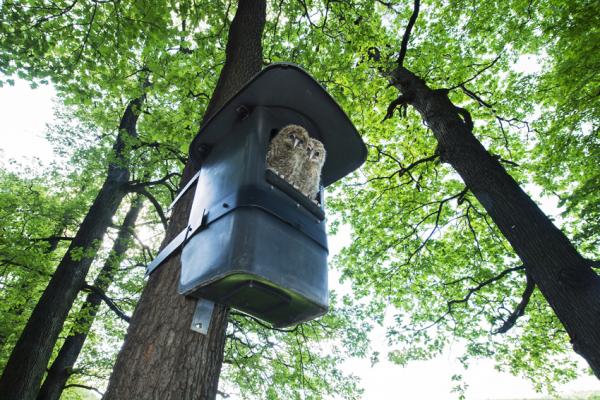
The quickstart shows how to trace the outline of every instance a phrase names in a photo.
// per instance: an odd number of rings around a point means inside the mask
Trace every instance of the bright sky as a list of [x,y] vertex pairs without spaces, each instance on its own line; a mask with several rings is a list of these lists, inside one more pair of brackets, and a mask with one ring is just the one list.
[[[359,376],[366,391],[363,399],[372,400],[404,398],[417,399],[436,399],[457,398],[451,391],[453,384],[449,378],[454,374],[463,374],[469,387],[467,391],[467,399],[504,399],[545,398],[535,392],[527,381],[494,370],[492,360],[482,360],[475,362],[469,370],[464,371],[455,358],[460,353],[460,343],[434,360],[423,362],[414,362],[403,368],[385,361],[385,338],[383,330],[376,330],[372,336],[373,348],[381,353],[381,361],[372,368],[368,360],[353,360],[345,364],[347,371]],[[30,89],[27,83],[17,80],[15,87],[5,86],[0,89],[0,165],[4,166],[9,159],[15,159],[25,164],[36,165],[40,162],[49,162],[53,157],[52,148],[44,138],[45,126],[53,120],[53,102],[54,90],[48,86],[42,86],[34,90]],[[561,388],[560,393],[571,394],[577,392],[600,391],[600,382],[592,377],[583,377]],[[341,247],[349,242],[348,231],[342,229],[341,234],[330,240],[331,254],[337,253]],[[334,271],[330,280],[333,287],[338,286]]]

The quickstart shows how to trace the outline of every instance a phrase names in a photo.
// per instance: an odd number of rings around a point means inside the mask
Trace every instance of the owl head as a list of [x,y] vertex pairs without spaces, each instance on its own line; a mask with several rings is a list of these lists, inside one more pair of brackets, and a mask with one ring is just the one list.
[[310,138],[308,133],[306,129],[301,126],[291,124],[293,125],[288,125],[280,129],[273,141],[279,142],[284,145],[290,149],[300,148],[304,149],[306,148]]
[[326,152],[323,143],[316,139],[310,138],[307,146],[308,160],[311,164],[317,165],[320,169],[324,165],[326,157]]

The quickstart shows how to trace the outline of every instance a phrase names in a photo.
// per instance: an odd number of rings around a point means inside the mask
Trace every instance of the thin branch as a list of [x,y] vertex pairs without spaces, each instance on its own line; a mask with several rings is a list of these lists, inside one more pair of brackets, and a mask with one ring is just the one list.
[[90,291],[94,293],[99,296],[112,311],[120,318],[129,323],[131,319],[131,317],[127,315],[115,304],[113,300],[106,295],[104,291],[97,287],[89,284],[83,284],[82,290]]
[[51,237],[37,238],[33,238],[30,240],[35,241],[43,241],[47,242],[62,241],[72,241],[73,239],[73,237],[60,236],[49,236]]
[[492,104],[485,101],[482,98],[472,91],[468,89],[463,85],[465,84],[461,84],[460,87],[466,95],[479,103],[480,105],[490,109],[493,111],[495,111]]
[[496,154],[492,154],[492,156],[502,163],[508,164],[515,167],[520,167],[520,164],[517,163],[513,161],[502,158],[501,156]]
[[484,259],[479,240],[475,230],[472,224],[471,218],[470,215],[470,211],[473,207],[471,203],[469,201],[467,204],[467,208],[465,213],[467,225],[473,237],[475,242],[475,246],[479,255],[480,259]]
[[420,0],[414,0],[413,12],[410,18],[402,39],[400,51],[399,56],[397,61],[399,67],[402,67],[406,53],[409,39],[410,37],[411,31],[418,17],[420,4]]
[[464,303],[468,302],[471,296],[483,288],[501,279],[510,273],[521,270],[526,268],[522,265],[510,268],[504,270],[499,274],[480,283],[476,286],[468,289],[468,293],[463,299],[453,300],[448,301],[447,306],[448,306],[448,310],[447,314],[452,312],[452,305],[457,304]]
[[187,158],[184,153],[182,153],[168,144],[157,142],[141,142],[133,147],[135,149],[139,149],[143,147],[147,147],[153,149],[157,151],[165,150],[171,153],[177,160],[183,164],[187,164]]
[[153,205],[160,219],[165,231],[167,230],[168,222],[168,221],[159,202],[158,201],[149,191],[142,187],[137,189],[136,192],[146,197]]
[[139,182],[133,181],[129,183],[129,187],[131,191],[137,191],[137,189],[144,187],[153,186],[161,184],[166,184],[171,181],[169,180],[173,177],[177,176],[181,177],[181,174],[176,172],[171,172],[162,178],[157,180],[144,182]]
[[397,107],[400,111],[400,115],[405,118],[406,116],[408,104],[408,98],[404,95],[400,95],[389,104],[385,115],[382,121],[383,122],[392,117]]
[[[484,287],[497,281],[501,279],[510,273],[516,271],[523,270],[526,268],[522,265],[506,269],[499,274],[487,280],[480,283],[476,286],[468,289],[468,293],[463,299],[455,300],[451,300],[447,302],[447,311],[442,315],[430,324],[421,328],[416,329],[416,332],[420,332],[428,329],[436,325],[446,318],[448,315],[452,315],[452,306],[455,304],[465,303],[468,302],[472,295],[477,292]],[[450,285],[462,281],[466,279],[475,280],[471,277],[467,277],[465,278],[461,278],[452,282],[444,283],[442,284],[446,285]]]
[[290,329],[285,329],[277,328],[270,326],[266,324],[260,320],[250,315],[249,315],[239,312],[232,310],[229,315],[233,315],[247,318],[252,320],[262,327],[269,330],[272,330],[280,332],[288,333],[295,332],[298,328],[301,325],[296,325],[294,328]]
[[376,0],[376,2],[382,5],[388,9],[396,14],[400,14],[400,12],[394,8],[392,3],[390,2],[386,2],[382,0]]
[[497,57],[483,68],[477,72],[470,78],[450,88],[449,89],[449,90],[453,90],[458,88],[460,87],[462,88],[465,84],[470,82],[474,80],[480,75],[488,69],[492,67],[501,57],[501,52]]
[[[526,128],[528,133],[537,131],[531,127],[529,121],[522,120],[515,118],[505,118],[496,114],[497,110],[495,109],[493,104],[489,103],[484,100],[478,95],[472,91],[462,84],[461,83],[460,87],[467,96],[474,100],[480,105],[489,109],[493,112],[501,127],[503,130],[502,122],[506,122],[509,126],[514,127],[518,129]],[[522,124],[520,126],[516,124]]]
[[98,6],[97,2],[94,6],[91,17],[89,22],[89,26],[85,36],[82,44],[80,48],[74,64],[78,64],[81,58],[86,46],[89,39],[94,22]]
[[502,326],[494,332],[496,334],[501,333],[505,333],[512,328],[515,324],[518,318],[524,315],[527,306],[529,302],[535,288],[535,283],[530,275],[526,273],[526,286],[524,291],[520,302],[515,309],[504,322]]
[[410,173],[414,168],[421,164],[434,161],[440,157],[437,153],[417,160],[405,167],[398,158],[386,152],[376,145],[368,145],[368,146],[376,149],[378,154],[378,158],[372,162],[377,162],[384,156],[394,161],[399,167],[399,168],[387,176],[378,176],[368,179],[367,181],[348,185],[346,186],[363,186],[371,182],[385,179],[390,180],[395,176],[398,175],[398,180],[406,174],[408,175],[410,179],[407,183],[414,182],[419,188],[420,186],[418,180]]
[[74,384],[68,384],[64,386],[64,389],[70,388],[72,387],[81,388],[98,393],[100,396],[104,396],[104,393],[97,389],[93,387],[81,384],[77,384],[73,383]]
[[75,1],[63,9],[57,14],[50,15],[40,19],[33,26],[35,29],[45,22],[62,16],[71,11],[78,1],[76,0]]

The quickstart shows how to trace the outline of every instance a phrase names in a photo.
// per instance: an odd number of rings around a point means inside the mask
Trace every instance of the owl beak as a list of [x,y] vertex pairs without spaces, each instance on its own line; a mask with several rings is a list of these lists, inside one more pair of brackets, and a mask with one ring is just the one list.
[[299,139],[298,138],[294,138],[294,143],[293,147],[296,148],[299,143]]
[[313,159],[314,151],[315,150],[310,150],[309,153],[309,157],[308,157],[309,159]]

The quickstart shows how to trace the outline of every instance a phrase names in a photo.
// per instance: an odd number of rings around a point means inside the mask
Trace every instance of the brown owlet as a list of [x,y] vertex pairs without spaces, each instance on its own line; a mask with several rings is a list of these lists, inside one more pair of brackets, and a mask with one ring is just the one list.
[[272,171],[293,185],[297,187],[298,185],[294,178],[298,176],[297,172],[301,169],[306,158],[306,149],[310,138],[306,129],[298,125],[287,125],[279,130],[275,137],[271,141],[268,148],[266,160],[268,169]]
[[326,157],[326,152],[323,143],[316,139],[310,138],[306,151],[307,156],[303,165],[300,171],[299,187],[301,192],[312,200],[314,200],[319,191],[321,173]]

